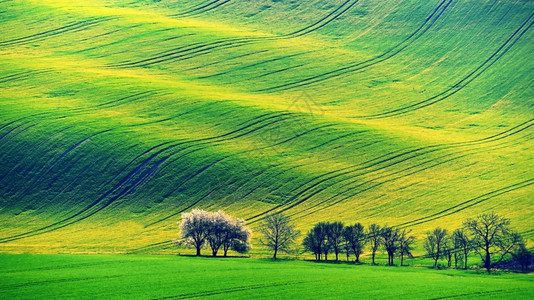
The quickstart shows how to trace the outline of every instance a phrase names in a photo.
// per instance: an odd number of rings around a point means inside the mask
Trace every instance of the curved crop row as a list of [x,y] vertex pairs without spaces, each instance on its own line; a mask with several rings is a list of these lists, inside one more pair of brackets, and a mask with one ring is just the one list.
[[335,70],[312,76],[293,82],[256,90],[256,92],[271,92],[288,90],[293,88],[300,87],[323,81],[329,79],[337,77],[345,74],[362,70],[388,60],[401,52],[426,33],[436,22],[447,9],[453,0],[442,0],[434,10],[417,29],[402,41],[388,50],[367,60],[360,62],[347,64],[348,65]]
[[[354,176],[356,172],[360,172],[356,175],[364,175],[391,167],[407,161],[411,159],[426,155],[438,151],[448,150],[453,148],[471,146],[475,145],[480,146],[481,144],[494,142],[514,135],[528,129],[534,125],[534,118],[513,128],[487,138],[476,140],[469,142],[447,144],[430,146],[407,150],[401,153],[393,153],[384,157],[376,158],[355,166],[346,167],[342,169],[323,174],[310,180],[303,185],[299,187],[300,191],[290,197],[289,201],[290,205],[280,205],[259,214],[253,216],[248,220],[253,220],[274,211],[287,210],[301,204],[312,196],[327,188],[328,186],[318,190],[316,188],[328,181],[331,181],[345,175],[351,175],[343,180],[357,181]],[[305,197],[305,193],[312,193]]]

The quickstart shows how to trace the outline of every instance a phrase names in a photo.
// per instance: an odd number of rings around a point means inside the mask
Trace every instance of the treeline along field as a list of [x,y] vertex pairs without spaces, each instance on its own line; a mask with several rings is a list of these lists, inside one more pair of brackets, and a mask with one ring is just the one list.
[[533,238],[533,124],[533,46],[534,3],[530,1],[420,0],[390,1],[360,0],[294,1],[145,1],[93,0],[81,3],[69,1],[0,1],[0,245],[1,252],[92,252],[161,251],[171,248],[181,213],[195,208],[224,211],[247,221],[253,231],[268,214],[280,211],[294,219],[300,231],[308,231],[318,219],[409,226],[418,237],[443,223],[457,228],[468,217],[492,210],[508,217],[526,238]]

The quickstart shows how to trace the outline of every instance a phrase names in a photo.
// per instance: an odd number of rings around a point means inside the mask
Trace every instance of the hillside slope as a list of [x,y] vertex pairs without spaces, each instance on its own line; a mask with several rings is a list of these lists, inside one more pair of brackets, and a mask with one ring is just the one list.
[[534,99],[534,1],[435,0],[431,1],[406,0],[248,1],[244,0],[186,1],[32,1],[0,1],[0,251],[89,251],[96,248],[113,251],[165,247],[175,237],[180,213],[195,207],[211,210],[221,209],[245,219],[254,226],[268,213],[282,211],[293,217],[304,231],[321,219],[409,226],[418,234],[439,225],[454,229],[467,217],[492,210],[512,218],[515,226],[528,237],[533,237],[534,155],[533,151]]

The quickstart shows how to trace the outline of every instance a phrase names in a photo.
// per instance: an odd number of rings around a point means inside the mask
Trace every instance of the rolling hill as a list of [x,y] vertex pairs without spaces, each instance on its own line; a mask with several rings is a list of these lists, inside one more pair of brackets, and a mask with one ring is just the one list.
[[0,252],[162,251],[176,235],[180,214],[194,207],[210,210],[220,209],[247,220],[253,229],[266,214],[282,211],[291,216],[303,231],[322,220],[386,224],[411,227],[418,236],[434,226],[459,227],[465,218],[493,210],[512,219],[512,225],[529,238],[534,236],[534,112],[534,1],[466,0],[399,1],[387,0],[275,0],[153,1],[145,0],[31,1],[5,0],[0,4]]

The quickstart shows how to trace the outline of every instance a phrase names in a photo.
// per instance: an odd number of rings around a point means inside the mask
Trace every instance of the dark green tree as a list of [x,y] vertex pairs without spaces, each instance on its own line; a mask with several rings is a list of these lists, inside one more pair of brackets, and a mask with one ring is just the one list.
[[381,234],[384,248],[388,255],[388,265],[394,265],[394,257],[396,253],[400,246],[400,230],[392,227],[385,226],[381,231]]
[[343,233],[344,238],[347,252],[347,261],[349,258],[349,254],[350,252],[354,253],[355,257],[356,257],[355,261],[359,263],[359,258],[362,253],[365,245],[367,241],[366,239],[366,235],[364,231],[364,227],[361,223],[357,223],[350,226],[345,227]]
[[401,259],[401,266],[403,266],[403,262],[404,256],[411,257],[412,257],[413,243],[415,242],[415,238],[414,236],[410,234],[412,230],[407,230],[405,229],[400,232],[399,241],[399,252]]
[[327,242],[330,246],[330,247],[334,252],[336,259],[337,262],[338,260],[338,256],[340,252],[342,246],[343,240],[343,231],[344,227],[343,223],[339,222],[334,222],[330,223],[326,223],[327,237]]
[[534,254],[530,250],[526,248],[526,244],[525,242],[521,242],[516,249],[512,254],[515,261],[520,264],[522,273],[523,272],[527,272],[534,258]]

